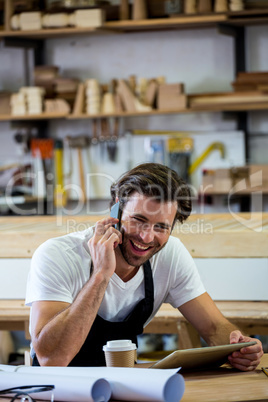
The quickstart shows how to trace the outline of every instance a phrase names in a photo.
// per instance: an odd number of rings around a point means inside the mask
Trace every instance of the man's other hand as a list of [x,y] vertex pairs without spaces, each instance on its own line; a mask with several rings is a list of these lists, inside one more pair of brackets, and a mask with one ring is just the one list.
[[259,364],[262,356],[263,356],[263,352],[262,343],[257,339],[245,336],[244,337],[239,330],[231,331],[230,338],[230,344],[238,343],[255,341],[257,343],[251,346],[245,347],[241,349],[232,353],[228,358],[229,362],[233,367],[238,369],[242,371],[248,371],[255,370]]

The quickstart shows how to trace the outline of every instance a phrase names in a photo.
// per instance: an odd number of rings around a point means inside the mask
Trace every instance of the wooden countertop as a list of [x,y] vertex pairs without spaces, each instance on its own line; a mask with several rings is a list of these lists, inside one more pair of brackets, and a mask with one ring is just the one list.
[[[261,258],[268,257],[268,250],[267,246],[268,236],[268,213],[240,213],[233,216],[230,214],[196,214],[191,216],[183,225],[177,224],[174,229],[172,235],[181,239],[193,257],[200,258]],[[0,217],[0,258],[30,258],[37,247],[46,240],[53,237],[61,236],[74,231],[82,230],[95,224],[97,220],[104,216],[89,216],[40,216],[18,217]]]
[[185,392],[181,401],[184,402],[225,402],[268,401],[268,377],[261,371],[261,367],[268,367],[268,354],[265,354],[262,359],[260,364],[257,370],[252,372],[240,372],[234,369],[222,368],[217,370],[193,372],[187,374],[183,374],[185,381]]
[[[246,332],[254,334],[268,334],[268,302],[240,301],[215,301],[217,306],[226,318],[242,329],[246,329]],[[25,330],[27,339],[31,339],[28,330],[29,324],[30,307],[24,305],[24,300],[0,300],[0,330]],[[179,328],[180,323],[186,320],[179,311],[168,304],[163,304],[151,322],[145,327],[145,332],[150,333],[177,333]]]
[[[244,402],[263,402],[268,401],[268,377],[261,371],[261,367],[268,367],[268,354],[265,354],[262,359],[260,364],[257,369],[257,370],[249,372],[240,372],[234,369],[221,367],[223,368],[186,373],[182,373],[185,380],[185,391],[181,401],[184,402],[239,402],[243,401]],[[0,398],[0,402],[5,402],[10,400],[10,398]],[[111,400],[111,402],[118,402],[120,401]]]

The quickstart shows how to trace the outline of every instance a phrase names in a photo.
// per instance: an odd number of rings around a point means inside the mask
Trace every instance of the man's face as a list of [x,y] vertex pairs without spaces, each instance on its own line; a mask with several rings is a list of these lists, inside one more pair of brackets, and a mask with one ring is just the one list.
[[164,247],[167,242],[171,232],[177,209],[177,202],[159,202],[152,198],[140,194],[135,192],[124,207],[121,220],[122,243],[120,247],[121,252],[125,260],[129,265],[137,267],[141,265]]

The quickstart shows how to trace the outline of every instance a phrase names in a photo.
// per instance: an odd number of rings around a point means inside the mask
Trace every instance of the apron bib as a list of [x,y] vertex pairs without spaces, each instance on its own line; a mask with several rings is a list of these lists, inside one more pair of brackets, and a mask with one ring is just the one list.
[[[80,350],[70,363],[69,366],[87,367],[92,366],[106,366],[105,357],[102,348],[109,340],[128,339],[137,344],[137,335],[142,334],[144,324],[150,316],[153,310],[154,298],[154,287],[150,262],[148,261],[143,266],[144,274],[145,298],[141,300],[124,320],[119,322],[112,322],[104,319],[98,315],[97,315],[89,333],[85,341]],[[34,356],[33,361],[33,366],[39,366],[39,362],[35,354]]]

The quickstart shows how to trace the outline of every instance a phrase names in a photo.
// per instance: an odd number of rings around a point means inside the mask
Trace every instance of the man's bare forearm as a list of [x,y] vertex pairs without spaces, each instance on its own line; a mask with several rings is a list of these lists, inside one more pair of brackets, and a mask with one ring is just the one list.
[[230,342],[230,333],[233,331],[237,330],[238,328],[231,323],[226,319],[222,318],[221,322],[218,322],[214,329],[212,329],[209,331],[201,335],[205,340],[208,344],[210,346],[214,346],[218,345],[229,344]]
[[109,281],[109,278],[104,277],[100,272],[91,277],[80,292],[75,300],[71,305],[59,312],[49,321],[44,326],[32,339],[34,348],[41,365],[58,366],[67,366],[79,351],[83,344],[88,334],[95,319]]

